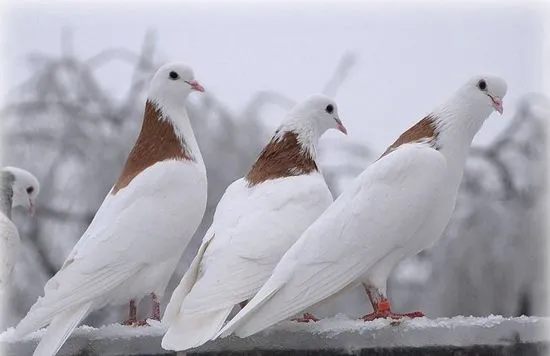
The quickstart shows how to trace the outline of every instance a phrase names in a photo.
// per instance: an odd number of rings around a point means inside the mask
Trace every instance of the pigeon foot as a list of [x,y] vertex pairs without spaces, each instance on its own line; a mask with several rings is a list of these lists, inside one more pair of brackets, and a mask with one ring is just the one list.
[[396,313],[391,311],[391,306],[388,300],[386,299],[377,303],[375,309],[372,313],[366,314],[361,318],[365,321],[372,321],[376,319],[382,318],[401,319],[406,317],[410,318],[414,318],[423,317],[425,313],[418,311],[407,313]]
[[291,319],[291,321],[302,322],[307,323],[311,321],[316,322],[320,320],[320,319],[314,316],[313,314],[309,313],[304,313],[302,318],[295,318]]

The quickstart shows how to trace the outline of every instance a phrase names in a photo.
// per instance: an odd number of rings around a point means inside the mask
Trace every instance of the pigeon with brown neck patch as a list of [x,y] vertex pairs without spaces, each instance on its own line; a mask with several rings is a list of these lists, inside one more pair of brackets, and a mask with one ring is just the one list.
[[189,93],[205,91],[195,79],[193,71],[188,65],[181,63],[170,63],[160,68],[151,80],[141,130],[118,179],[100,207],[90,225],[69,255],[59,272],[50,279],[44,289],[45,295],[37,301],[15,330],[16,335],[24,335],[50,324],[34,353],[35,356],[54,356],[77,325],[92,311],[107,305],[130,303],[129,319],[124,324],[136,326],[146,324],[137,319],[136,305],[143,296],[152,295],[151,318],[160,320],[160,308],[159,301],[182,254],[202,219],[206,207],[207,183],[205,166],[186,111],[185,103]]
[[163,348],[178,351],[196,347],[211,339],[221,328],[235,305],[243,305],[256,293],[268,278],[279,259],[301,234],[324,210],[333,200],[316,161],[316,147],[320,136],[329,129],[333,128],[347,133],[339,117],[336,102],[322,95],[314,95],[294,106],[246,175],[229,186],[217,206],[213,222],[205,236],[197,254],[190,267],[173,294],[162,321],[170,326],[162,341]]
[[216,336],[226,336],[233,333],[240,337],[248,337],[314,305],[319,305],[339,293],[362,285],[373,306],[374,311],[362,317],[366,322],[380,317],[394,319],[423,316],[422,312],[400,313],[393,311],[386,293],[386,280],[398,262],[419,252],[439,239],[452,214],[465,162],[473,139],[491,113],[495,111],[502,113],[502,100],[508,88],[503,79],[490,75],[473,77],[465,83],[445,102],[402,134],[377,161],[365,169],[302,235],[280,260],[269,279],[240,312]]

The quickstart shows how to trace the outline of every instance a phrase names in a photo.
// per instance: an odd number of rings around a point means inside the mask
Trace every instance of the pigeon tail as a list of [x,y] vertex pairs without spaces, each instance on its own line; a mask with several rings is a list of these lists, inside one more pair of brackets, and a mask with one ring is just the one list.
[[224,327],[215,337],[216,338],[220,337],[224,338],[233,333],[242,338],[249,336],[261,330],[265,327],[265,321],[261,318],[255,318],[254,312],[266,303],[280,290],[283,285],[282,283],[272,283],[269,285],[266,283],[254,298],[228,323]]
[[87,316],[91,308],[91,304],[90,302],[84,305],[79,306],[64,312],[54,317],[34,352],[32,356],[54,356],[59,350],[71,334],[73,330],[77,327],[81,320]]
[[233,308],[233,306],[211,312],[196,314],[189,316],[185,316],[181,317],[171,325],[162,340],[161,346],[167,350],[182,351],[197,347],[214,338],[219,330],[222,328],[223,324]]

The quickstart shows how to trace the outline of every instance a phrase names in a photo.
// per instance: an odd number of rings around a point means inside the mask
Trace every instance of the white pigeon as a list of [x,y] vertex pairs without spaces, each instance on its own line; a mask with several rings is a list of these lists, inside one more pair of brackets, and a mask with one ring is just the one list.
[[0,277],[0,290],[4,291],[9,282],[12,271],[17,261],[19,255],[20,241],[18,230],[11,220],[11,209],[20,206],[26,208],[32,216],[34,213],[35,201],[40,189],[39,183],[35,176],[29,172],[20,168],[14,167],[5,167],[0,172],[0,207],[1,211],[0,218],[0,250],[2,254]]
[[48,356],[56,354],[76,326],[93,310],[109,304],[122,304],[130,301],[130,319],[125,323],[136,325],[136,303],[144,296],[151,293],[153,301],[152,319],[160,320],[160,306],[158,300],[162,295],[182,253],[195,232],[204,214],[207,196],[207,183],[205,166],[185,108],[186,97],[193,91],[205,91],[195,79],[192,69],[184,63],[171,63],[161,67],[155,74],[150,84],[141,131],[118,180],[109,192],[90,225],[71,252],[59,272],[49,280],[44,289],[45,296],[38,299],[26,316],[16,327],[16,335],[22,336],[48,324],[48,328],[33,355]]
[[373,305],[374,312],[363,317],[364,321],[382,317],[400,318],[404,316],[417,317],[423,313],[399,314],[392,312],[386,293],[386,279],[394,267],[401,259],[415,254],[434,243],[440,237],[452,214],[466,158],[473,138],[493,110],[502,111],[502,99],[508,90],[505,81],[499,77],[484,75],[470,79],[446,102],[400,136],[378,160],[361,173],[336,201],[312,224],[280,260],[269,279],[255,296],[217,335],[226,336],[233,332],[240,337],[249,336],[349,288],[362,284]]
[[235,305],[242,305],[260,289],[281,257],[303,232],[334,201],[316,162],[316,147],[320,136],[329,129],[334,128],[347,133],[338,115],[336,103],[326,96],[317,94],[310,97],[296,105],[289,113],[246,176],[233,182],[226,190],[217,206],[213,221],[190,267],[172,296],[162,320],[170,326],[162,341],[162,347],[171,350],[185,350],[199,346],[214,337],[221,328]]

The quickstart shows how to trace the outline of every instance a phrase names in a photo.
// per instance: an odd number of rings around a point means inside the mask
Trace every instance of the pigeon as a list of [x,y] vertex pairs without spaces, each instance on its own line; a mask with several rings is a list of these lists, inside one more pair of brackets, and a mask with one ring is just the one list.
[[20,168],[14,167],[5,167],[0,172],[0,225],[2,260],[0,275],[0,290],[4,291],[10,281],[10,277],[18,258],[20,246],[20,240],[17,228],[11,220],[11,209],[20,206],[28,209],[31,216],[34,215],[35,200],[39,192],[40,187],[37,178],[29,172]]
[[492,74],[473,77],[459,88],[452,97],[401,135],[383,154],[378,160],[365,169],[302,235],[280,260],[270,277],[254,297],[216,336],[223,337],[233,333],[240,337],[247,337],[311,306],[316,305],[331,297],[362,285],[373,306],[374,312],[362,317],[366,321],[381,318],[421,317],[421,312],[402,314],[393,312],[386,294],[386,279],[399,261],[420,251],[436,242],[449,222],[454,206],[466,159],[473,139],[493,110],[503,113],[502,100],[507,90],[506,81]]
[[213,220],[191,265],[173,294],[163,317],[163,323],[170,325],[162,341],[162,348],[169,350],[185,350],[199,346],[214,337],[236,304],[244,305],[262,286],[281,257],[303,232],[333,201],[332,195],[318,167],[316,160],[316,147],[320,136],[329,129],[337,129],[346,134],[346,130],[339,117],[336,103],[325,95],[314,94],[292,108],[270,141],[264,148],[246,176],[235,181],[226,190],[217,206]]
[[136,318],[136,303],[147,294],[151,294],[153,304],[151,319],[160,320],[160,306],[159,301],[182,254],[202,219],[206,207],[207,191],[206,169],[185,108],[186,97],[193,91],[203,92],[204,88],[194,79],[193,71],[188,65],[177,62],[164,65],[154,74],[149,87],[141,130],[133,148],[117,181],[107,195],[88,228],[68,256],[61,268],[46,284],[43,297],[39,297],[26,316],[20,321],[15,330],[15,335],[22,336],[49,324],[48,328],[34,352],[34,356],[46,356],[55,355],[74,329],[90,312],[103,306],[130,303],[130,317],[125,324],[140,325]]

